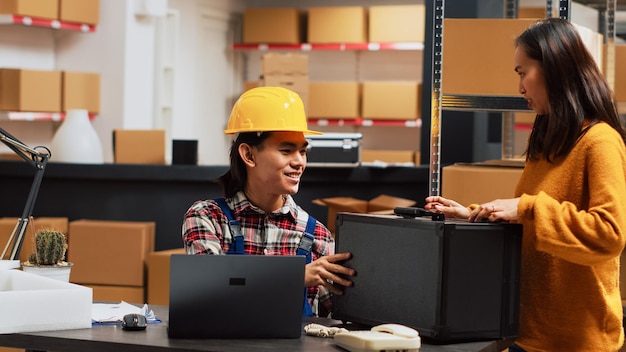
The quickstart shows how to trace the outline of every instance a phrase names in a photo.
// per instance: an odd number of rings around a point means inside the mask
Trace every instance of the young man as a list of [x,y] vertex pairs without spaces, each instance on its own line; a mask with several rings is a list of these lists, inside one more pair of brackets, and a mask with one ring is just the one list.
[[295,203],[292,197],[298,191],[301,178],[306,167],[306,154],[308,143],[303,135],[320,133],[308,129],[303,103],[296,93],[282,87],[258,87],[245,92],[234,105],[225,133],[237,135],[230,151],[230,169],[217,180],[223,188],[224,198],[197,201],[186,212],[183,227],[183,241],[188,254],[308,255],[303,286],[308,288],[305,307],[311,303],[313,308],[304,314],[311,315],[317,311],[320,316],[326,316],[330,307],[330,294],[342,294],[342,287],[353,284],[346,277],[354,275],[354,271],[338,263],[351,257],[349,253],[334,254],[334,239],[326,227],[314,219]]

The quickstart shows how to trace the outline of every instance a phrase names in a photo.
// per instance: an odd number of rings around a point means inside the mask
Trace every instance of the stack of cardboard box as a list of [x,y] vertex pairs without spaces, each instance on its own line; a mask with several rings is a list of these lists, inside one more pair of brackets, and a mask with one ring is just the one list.
[[308,56],[304,54],[294,53],[267,53],[262,56],[261,61],[261,77],[260,86],[277,86],[289,89],[297,93],[303,101],[305,108],[308,106],[309,80]]
[[96,73],[50,70],[15,69],[0,68],[0,110],[34,112],[64,112],[70,109],[85,109],[94,115],[100,112],[100,75]]

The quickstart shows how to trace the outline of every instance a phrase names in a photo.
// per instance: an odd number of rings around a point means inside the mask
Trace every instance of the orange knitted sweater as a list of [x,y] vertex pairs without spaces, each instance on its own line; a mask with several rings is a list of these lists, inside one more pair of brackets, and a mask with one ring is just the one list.
[[518,207],[519,220],[524,230],[522,254],[520,305],[520,329],[517,343],[529,352],[587,351],[592,352],[617,351],[623,343],[622,308],[619,285],[620,256],[626,241],[626,151],[621,138],[607,123],[597,123],[581,138],[570,154],[554,163],[543,161],[528,161],[516,189],[516,196],[521,197]]

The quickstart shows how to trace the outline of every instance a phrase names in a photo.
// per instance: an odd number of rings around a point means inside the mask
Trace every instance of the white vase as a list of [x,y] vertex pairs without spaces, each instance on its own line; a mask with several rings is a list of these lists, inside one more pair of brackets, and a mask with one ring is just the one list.
[[53,265],[48,266],[44,265],[40,266],[36,265],[30,265],[23,264],[21,269],[25,272],[31,273],[36,275],[43,276],[53,279],[65,282],[69,282],[71,270],[73,263],[66,263],[66,265]]
[[50,148],[51,154],[50,161],[55,162],[81,163],[84,164],[103,164],[103,155],[102,146],[98,136],[90,121],[87,110],[76,110],[67,110],[64,120],[57,130],[52,140]]

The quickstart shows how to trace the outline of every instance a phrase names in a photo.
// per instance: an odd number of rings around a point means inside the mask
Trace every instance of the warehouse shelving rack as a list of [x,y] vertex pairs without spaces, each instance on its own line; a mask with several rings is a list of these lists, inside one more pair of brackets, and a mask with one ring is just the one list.
[[[424,48],[424,43],[420,42],[365,42],[361,43],[298,43],[290,44],[256,43],[236,43],[232,45],[232,49],[236,51],[259,51],[263,52],[272,51],[299,51],[303,52],[322,51],[422,51]],[[383,126],[419,128],[423,125],[421,119],[409,120],[379,119],[369,119],[358,116],[351,118],[340,118],[336,119],[326,118],[317,118],[313,116],[308,118],[309,124],[316,126],[359,126],[366,127]]]
[[[514,129],[514,112],[529,111],[526,102],[522,97],[502,96],[456,95],[444,95],[442,89],[442,71],[444,36],[445,0],[435,0],[433,5],[432,14],[433,21],[432,26],[433,39],[432,44],[432,73],[430,133],[429,195],[440,195],[441,167],[441,120],[442,110],[503,112],[502,132],[502,159],[513,159]],[[603,30],[607,46],[606,69],[605,74],[609,83],[613,88],[615,52],[614,54],[616,0],[605,0],[604,6],[598,1],[586,1],[600,7],[604,7],[604,26]],[[558,17],[569,20],[571,16],[571,0],[559,0]],[[517,18],[518,0],[505,0],[505,18]],[[546,14],[553,14],[552,0],[546,0]]]
[[[54,30],[66,30],[87,33],[96,31],[96,25],[56,20],[27,16],[8,14],[4,14],[0,16],[0,25],[11,25],[51,29]],[[62,121],[65,117],[65,113],[61,112],[32,112],[10,111],[0,111],[0,121],[4,120],[19,121]],[[89,113],[89,118],[94,120],[95,114]]]

